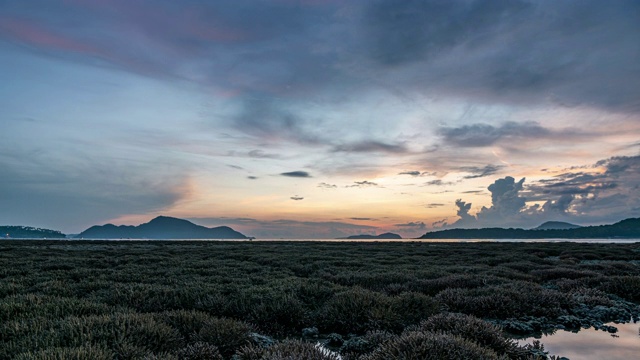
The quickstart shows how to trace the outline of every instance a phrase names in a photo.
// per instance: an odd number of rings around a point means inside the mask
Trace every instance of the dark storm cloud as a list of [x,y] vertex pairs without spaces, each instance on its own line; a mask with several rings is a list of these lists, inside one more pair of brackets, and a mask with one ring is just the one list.
[[515,16],[524,11],[528,6],[527,2],[515,1],[425,1],[411,0],[399,2],[391,0],[374,2],[369,11],[367,28],[371,31],[370,42],[371,56],[380,63],[395,66],[427,59],[460,44],[479,37],[497,27],[507,18]]
[[501,169],[505,167],[501,165],[495,166],[497,165],[487,165],[483,167],[470,166],[458,168],[459,170],[473,174],[462,177],[465,179],[472,179],[484,177],[492,175],[496,173]]
[[[634,74],[640,73],[639,2],[632,0],[612,1],[605,5],[595,0],[542,1],[528,0],[436,0],[320,2],[269,1],[247,2],[232,0],[210,2],[194,1],[88,1],[72,0],[63,2],[10,0],[1,3],[0,38],[45,53],[88,64],[105,64],[148,76],[183,79],[215,88],[221,96],[238,99],[242,109],[236,118],[239,129],[255,134],[272,134],[284,131],[293,136],[304,127],[291,124],[308,121],[277,104],[269,103],[274,98],[298,99],[330,90],[340,102],[345,95],[374,86],[457,96],[479,100],[527,103],[553,102],[562,105],[580,104],[624,111],[640,111],[640,85]],[[250,97],[258,97],[264,103],[254,104]],[[264,116],[253,116],[266,109]]]
[[302,171],[291,171],[293,172],[288,172],[282,173],[279,175],[287,177],[304,178],[310,178],[311,176],[308,172]]
[[401,144],[392,144],[376,141],[363,141],[354,143],[335,146],[332,151],[335,152],[349,152],[360,153],[373,152],[384,153],[399,154],[408,152],[407,148]]
[[470,96],[532,103],[550,100],[563,105],[584,104],[625,111],[640,111],[640,86],[627,75],[640,72],[640,64],[635,60],[640,52],[640,44],[637,39],[640,29],[637,13],[640,9],[640,3],[632,0],[612,2],[603,7],[601,2],[576,0],[558,2],[546,1],[484,1],[480,0],[424,1],[398,1],[389,0],[371,3],[366,19],[367,41],[370,59],[382,67],[397,69],[410,68],[414,71],[414,83],[407,79],[407,84],[424,89],[437,89]]

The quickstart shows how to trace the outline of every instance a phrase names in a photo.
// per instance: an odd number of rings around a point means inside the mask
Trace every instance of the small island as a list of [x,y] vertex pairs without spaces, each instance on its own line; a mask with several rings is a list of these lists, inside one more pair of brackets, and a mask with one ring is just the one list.
[[64,238],[67,236],[60,231],[26,226],[0,226],[0,235],[2,238],[21,239],[37,239],[60,238]]
[[112,224],[108,224],[100,226],[96,225],[89,228],[76,236],[76,238],[83,239],[248,239],[245,235],[226,226],[222,226],[211,228],[197,225],[187,220],[164,216],[159,216],[146,223],[136,226],[123,225],[117,226]]
[[399,235],[394,233],[387,232],[379,235],[371,235],[367,234],[355,235],[349,236],[343,239],[357,240],[372,239],[401,239],[403,238]]

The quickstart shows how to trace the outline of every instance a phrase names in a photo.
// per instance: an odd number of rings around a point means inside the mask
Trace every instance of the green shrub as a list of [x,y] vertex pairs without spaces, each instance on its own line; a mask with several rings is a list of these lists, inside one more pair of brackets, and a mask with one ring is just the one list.
[[507,354],[511,358],[520,358],[525,355],[524,351],[512,340],[504,336],[500,327],[482,320],[476,317],[462,314],[448,313],[436,315],[420,323],[419,330],[433,332],[440,332],[449,334],[459,336],[474,342],[481,346],[491,349],[500,355]]
[[288,341],[279,342],[271,346],[266,348],[254,345],[243,347],[236,353],[238,360],[293,360],[297,359],[314,360],[339,360],[338,355],[321,348],[314,344],[297,340],[286,340]]
[[376,349],[380,344],[394,337],[395,335],[389,332],[383,331],[371,331],[361,336],[351,337],[341,345],[340,352],[343,356],[344,360],[358,359],[361,356],[369,353]]
[[391,311],[397,315],[400,321],[401,328],[417,323],[441,311],[441,304],[431,297],[425,295],[420,293],[412,292],[406,292],[391,298]]
[[186,360],[222,360],[224,359],[219,350],[217,346],[202,342],[198,342],[189,345],[181,350],[177,353],[179,359]]
[[404,333],[401,335],[381,344],[378,348],[371,353],[362,357],[361,360],[440,360],[483,359],[490,360],[500,358],[493,350],[481,346],[474,342],[459,336],[443,333],[413,331]]
[[390,302],[387,296],[379,293],[356,287],[340,293],[335,294],[325,305],[321,311],[319,321],[322,332],[334,332],[342,334],[354,333],[358,334],[362,334],[369,330],[384,329],[391,323],[397,323],[398,319],[394,313],[390,310]]
[[204,343],[216,346],[222,355],[227,357],[233,354],[237,348],[250,344],[251,338],[251,334],[252,328],[249,324],[239,321],[227,318],[210,318],[202,323],[200,330],[193,336],[193,340]]
[[30,351],[16,355],[13,359],[18,360],[85,360],[89,359],[94,360],[110,360],[114,359],[116,355],[111,351],[103,347],[87,345],[89,346],[72,347],[72,348],[65,347],[65,348],[60,347],[52,348],[36,351]]

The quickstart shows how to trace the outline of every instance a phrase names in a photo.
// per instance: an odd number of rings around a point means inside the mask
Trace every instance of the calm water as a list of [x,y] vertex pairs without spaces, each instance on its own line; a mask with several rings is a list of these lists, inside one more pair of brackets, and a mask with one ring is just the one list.
[[[597,239],[356,239],[351,240],[349,239],[255,239],[251,241],[281,241],[304,242],[318,241],[327,242],[420,242],[443,243],[487,242],[562,242],[585,243],[631,243],[640,242],[640,239],[619,239],[599,238]],[[248,240],[240,240],[243,241],[250,241]]]
[[[557,355],[566,357],[572,360],[593,360],[598,359],[619,360],[640,359],[640,342],[639,329],[640,323],[615,324],[611,323],[609,325],[615,326],[619,329],[615,336],[604,331],[597,331],[592,328],[588,329],[583,329],[576,333],[565,331],[559,331],[552,335],[544,336],[540,339],[545,349],[551,355]],[[518,341],[520,344],[533,343],[534,337]]]

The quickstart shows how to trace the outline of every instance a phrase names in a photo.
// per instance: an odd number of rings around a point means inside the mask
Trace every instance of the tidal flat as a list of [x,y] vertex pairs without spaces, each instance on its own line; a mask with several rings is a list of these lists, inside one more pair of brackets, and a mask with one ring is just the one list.
[[640,320],[640,243],[592,244],[563,242],[519,243],[339,242],[128,241],[2,240],[0,246],[0,359],[363,359],[550,359],[542,344],[520,346],[516,340],[560,331],[590,328],[615,334],[615,324]]

